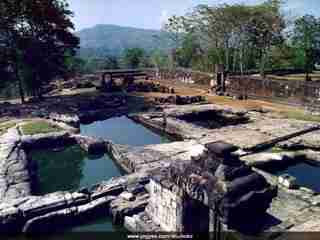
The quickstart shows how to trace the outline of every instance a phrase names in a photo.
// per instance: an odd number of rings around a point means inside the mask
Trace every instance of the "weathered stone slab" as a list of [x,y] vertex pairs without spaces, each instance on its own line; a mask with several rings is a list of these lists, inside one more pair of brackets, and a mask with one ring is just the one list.
[[139,122],[165,132],[171,135],[176,136],[182,139],[200,139],[212,133],[211,129],[207,127],[213,125],[217,127],[210,127],[213,128],[219,128],[226,125],[235,125],[247,122],[249,119],[245,111],[229,108],[227,109],[218,105],[208,104],[203,105],[172,106],[168,106],[161,112],[148,113],[135,115],[131,115],[132,118]]
[[26,154],[22,148],[20,142],[21,138],[19,133],[16,128],[11,128],[1,137],[0,142],[0,200],[11,199],[23,197],[31,194],[31,176],[32,172],[29,173],[30,167]]
[[191,105],[177,106],[171,105],[173,106],[169,106],[165,109],[165,113],[169,116],[174,117],[178,117],[189,114],[193,114],[202,112],[213,111],[211,110],[218,111],[229,113],[232,113],[236,115],[244,115],[248,112],[247,111],[237,108],[228,107],[212,104],[205,104],[201,105]]
[[308,213],[309,212],[305,212],[299,216],[298,217],[298,218],[301,223],[299,225],[299,223],[293,226],[293,227],[287,230],[290,232],[300,232],[298,233],[307,232],[319,232],[320,228],[320,218],[319,220],[320,209],[316,209],[318,210],[316,212],[314,208],[313,210]]
[[39,148],[51,148],[57,146],[64,146],[70,144],[74,144],[75,142],[70,133],[65,131],[60,131],[62,132],[55,132],[43,134],[29,135],[25,135],[21,137],[22,147],[25,148],[34,148],[32,149]]
[[64,209],[57,211],[48,213],[31,219],[27,221],[22,230],[23,233],[46,233],[55,232],[57,229],[62,228],[73,226],[77,223],[81,223],[81,220],[87,216],[91,218],[95,216],[103,215],[102,212],[107,210],[108,201],[107,198],[101,198],[78,207],[68,207]]
[[[272,137],[272,138],[276,138],[291,134],[309,128],[318,126],[318,124],[310,122],[302,121],[291,119],[279,119],[266,118],[262,119],[258,119],[251,123],[246,124],[245,128],[254,130],[263,133]],[[279,147],[288,148],[319,148],[320,144],[319,136],[319,131],[313,131],[315,132],[308,133],[277,144]]]
[[[142,172],[112,179],[110,181],[101,183],[90,190],[84,191],[85,193],[76,192],[72,193],[68,192],[57,192],[41,196],[30,196],[3,201],[0,205],[0,232],[7,233],[11,231],[17,233],[22,231],[27,233],[34,232],[50,232],[58,228],[62,228],[87,221],[92,218],[99,216],[107,216],[110,211],[114,218],[122,223],[125,216],[129,216],[142,212],[147,204],[149,196],[144,189],[138,190],[149,182],[149,175],[145,173]],[[130,191],[134,198],[129,200],[120,196],[124,191]]]
[[306,150],[304,150],[296,151],[300,154],[304,156],[305,160],[312,163],[313,164],[320,165],[320,152],[318,151],[316,151],[308,149]]
[[105,140],[101,139],[96,139],[96,138],[79,135],[73,135],[72,138],[74,138],[77,143],[78,144],[79,144],[81,148],[90,154],[103,154],[107,152],[107,144]]
[[[309,128],[318,126],[317,123],[302,121],[291,119],[274,119],[267,115],[255,113],[246,113],[246,111],[229,108],[212,104],[195,106],[195,105],[178,106],[169,106],[161,112],[138,114],[132,116],[135,120],[179,138],[180,139],[197,139],[202,144],[215,141],[223,141],[228,142],[243,148],[251,148],[261,143],[292,134]],[[289,149],[304,148],[315,149],[320,148],[320,141],[318,135],[318,130],[275,144],[275,146]],[[217,116],[212,116],[212,121],[217,121],[217,127],[210,128],[211,122],[206,123],[207,120],[202,118],[211,118],[208,114],[202,117],[201,114],[210,111],[216,112]],[[246,123],[245,119],[249,120]]]
[[76,134],[80,133],[80,127],[78,128],[75,127],[66,123],[62,122],[58,122],[51,120],[47,120],[50,122],[54,125],[56,125],[63,129],[64,130],[68,132]]
[[197,139],[207,135],[206,134],[207,130],[198,126],[195,126],[185,121],[174,118],[168,117],[165,120],[162,113],[150,113],[152,114],[130,115],[129,117],[136,121],[154,129],[164,132],[179,139],[185,139],[183,140],[192,139]]
[[159,225],[155,224],[150,217],[146,212],[143,212],[138,214],[132,216],[132,217],[127,216],[124,221],[124,225],[126,228],[127,229],[132,232],[153,232],[155,233],[164,231],[161,229]]
[[121,197],[114,199],[110,204],[110,213],[113,218],[113,223],[116,224],[121,224],[121,226],[124,222],[124,218],[127,216],[131,216],[135,214],[137,214],[143,211],[147,205],[149,201],[149,194],[138,194],[134,199],[130,201]]
[[165,144],[154,145],[150,145],[142,147],[128,147],[126,148],[120,145],[113,145],[113,147],[117,153],[112,155],[120,165],[123,166],[131,172],[135,172],[141,170],[145,171],[163,166],[167,166],[172,163],[176,161],[190,161],[192,157],[198,156],[205,150],[204,146],[199,144],[195,141],[186,141],[182,142],[176,142]]
[[295,163],[300,159],[304,158],[304,154],[303,153],[295,152],[283,152],[279,153],[261,153],[253,154],[242,157],[241,156],[241,160],[245,161],[249,166],[259,167],[270,166],[281,167],[288,166]]
[[62,122],[74,127],[75,128],[79,128],[80,126],[80,120],[78,116],[76,115],[65,114],[61,114],[53,112],[54,113],[50,113],[49,118],[57,122]]
[[244,149],[253,147],[262,142],[273,139],[272,137],[266,134],[256,131],[247,129],[243,127],[233,126],[229,126],[231,127],[226,127],[219,129],[212,130],[207,136],[200,139],[199,138],[199,143],[204,144],[217,141],[223,141],[234,144],[235,145],[239,147]]

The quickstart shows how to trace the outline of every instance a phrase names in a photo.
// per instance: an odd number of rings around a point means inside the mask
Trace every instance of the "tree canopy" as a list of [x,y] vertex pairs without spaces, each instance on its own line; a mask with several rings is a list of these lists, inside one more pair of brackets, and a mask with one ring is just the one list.
[[[169,19],[167,30],[171,31],[175,37],[179,31],[181,37],[185,37],[180,48],[183,53],[184,51],[185,59],[191,58],[199,60],[194,61],[194,65],[199,65],[200,58],[195,54],[190,57],[191,49],[193,53],[199,52],[205,57],[211,61],[211,70],[214,64],[219,63],[225,65],[227,70],[238,70],[242,72],[254,66],[259,67],[262,75],[264,71],[268,55],[272,46],[281,42],[283,38],[282,33],[285,28],[285,21],[280,9],[282,2],[275,0],[270,0],[261,4],[250,6],[242,4],[235,4],[231,5],[227,4],[217,5],[212,6],[206,5],[199,5],[191,12],[180,18],[175,16]],[[251,59],[256,59],[255,63]],[[184,65],[186,61],[182,61]]]
[[306,73],[306,80],[310,80],[308,74],[312,71],[317,60],[319,60],[320,44],[320,18],[317,18],[311,15],[306,15],[299,18],[295,21],[294,25],[293,38],[293,42],[297,48],[298,48],[302,51],[303,55],[302,54],[304,64],[304,68]]
[[68,9],[67,1],[62,0],[50,0],[46,1],[36,0],[7,0],[0,2],[0,48],[5,57],[2,59],[5,63],[7,71],[13,76],[12,79],[18,83],[21,99],[24,103],[25,89],[32,95],[42,97],[42,87],[44,83],[47,83],[56,76],[65,74],[65,60],[68,55],[75,55],[80,40],[72,33],[74,26],[70,19],[73,13]]
[[145,53],[143,49],[139,48],[129,48],[124,51],[124,55],[123,60],[127,68],[134,69],[142,66],[144,61],[145,55]]

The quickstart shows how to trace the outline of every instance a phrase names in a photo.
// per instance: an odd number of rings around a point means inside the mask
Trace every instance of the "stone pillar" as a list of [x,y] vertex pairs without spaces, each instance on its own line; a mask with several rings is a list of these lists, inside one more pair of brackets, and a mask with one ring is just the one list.
[[226,90],[226,86],[225,82],[226,80],[226,76],[224,66],[223,64],[216,64],[215,68],[216,76],[217,88],[217,92],[222,93],[224,93]]

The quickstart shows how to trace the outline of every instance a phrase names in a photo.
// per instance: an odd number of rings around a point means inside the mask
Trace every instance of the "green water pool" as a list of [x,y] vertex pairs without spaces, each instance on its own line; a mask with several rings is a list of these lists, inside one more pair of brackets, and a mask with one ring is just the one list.
[[[44,194],[64,190],[77,190],[83,187],[90,187],[99,182],[104,180],[108,180],[113,177],[121,176],[123,172],[119,168],[108,155],[98,156],[91,156],[86,153],[78,146],[70,146],[60,151],[46,150],[39,150],[31,152],[32,159],[36,161],[38,166],[38,182],[36,190],[37,195]],[[156,144],[170,142],[167,138],[159,135],[146,128],[123,116],[93,123],[88,125],[81,125],[81,134],[95,137],[99,137],[113,141],[115,143],[136,146],[140,146],[152,144]],[[86,225],[73,228],[71,231],[79,232],[121,231],[124,229],[114,227],[111,223],[110,218],[96,220]]]

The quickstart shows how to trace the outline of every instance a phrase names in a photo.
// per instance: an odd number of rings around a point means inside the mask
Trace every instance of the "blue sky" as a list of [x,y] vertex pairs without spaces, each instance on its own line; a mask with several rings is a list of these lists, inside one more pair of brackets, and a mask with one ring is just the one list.
[[[193,7],[199,4],[206,3],[210,4],[233,3],[246,3],[251,4],[263,2],[263,0],[223,0],[225,1],[219,0],[68,0],[71,9],[74,13],[74,21],[77,31],[86,28],[91,27],[97,24],[112,24],[150,29],[160,29],[163,22],[170,16],[174,14],[181,15],[185,13]],[[284,10],[294,17],[308,13],[320,17],[320,0],[288,0]]]

